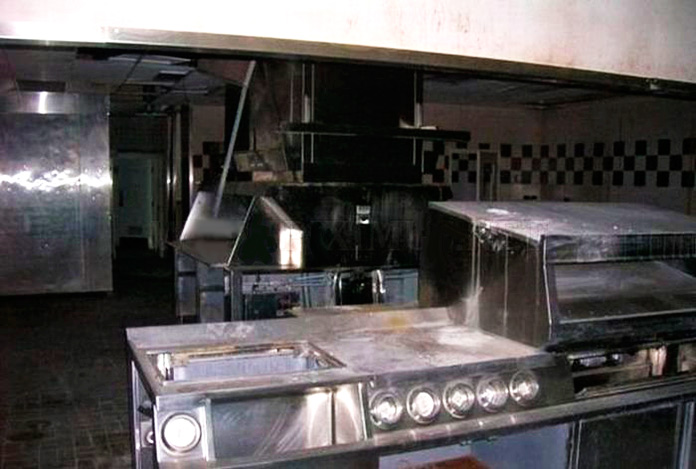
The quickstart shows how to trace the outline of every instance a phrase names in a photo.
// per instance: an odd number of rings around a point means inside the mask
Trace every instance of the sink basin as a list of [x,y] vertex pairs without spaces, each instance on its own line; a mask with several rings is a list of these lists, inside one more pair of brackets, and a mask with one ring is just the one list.
[[309,342],[293,342],[291,343],[274,343],[240,347],[234,346],[225,346],[198,348],[154,353],[150,356],[165,381],[190,381],[238,378],[301,372],[339,367],[345,365]]

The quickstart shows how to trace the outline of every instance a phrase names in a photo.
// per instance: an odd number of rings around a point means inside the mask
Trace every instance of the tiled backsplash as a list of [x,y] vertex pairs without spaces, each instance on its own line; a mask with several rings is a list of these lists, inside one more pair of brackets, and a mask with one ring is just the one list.
[[599,142],[580,142],[549,144],[520,144],[504,143],[493,145],[482,143],[464,145],[451,142],[425,142],[423,149],[424,165],[424,182],[460,184],[476,183],[476,152],[471,148],[484,149],[499,152],[499,176],[501,184],[563,185],[590,186],[675,187],[691,188],[695,186],[694,160],[696,156],[696,138],[689,137],[678,141],[669,139]]

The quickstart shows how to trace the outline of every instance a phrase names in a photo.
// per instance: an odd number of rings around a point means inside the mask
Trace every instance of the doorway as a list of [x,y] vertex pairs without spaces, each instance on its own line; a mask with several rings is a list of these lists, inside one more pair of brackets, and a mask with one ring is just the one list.
[[157,251],[160,255],[164,255],[164,245],[161,234],[163,223],[163,171],[162,163],[164,156],[158,153],[141,153],[129,152],[116,154],[113,159],[114,209],[113,229],[114,253],[118,247],[137,247],[153,251]]

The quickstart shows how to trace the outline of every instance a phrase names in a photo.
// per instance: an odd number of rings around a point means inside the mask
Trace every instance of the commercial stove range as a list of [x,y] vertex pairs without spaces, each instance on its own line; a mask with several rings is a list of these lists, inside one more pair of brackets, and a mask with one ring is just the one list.
[[530,203],[487,204],[447,202],[431,204],[420,270],[420,308],[349,312],[329,307],[297,318],[128,329],[131,361],[133,436],[136,467],[251,467],[271,465],[301,467],[416,467],[446,461],[495,467],[688,467],[696,461],[690,454],[695,395],[696,285],[690,265],[696,254],[696,220],[645,206]]

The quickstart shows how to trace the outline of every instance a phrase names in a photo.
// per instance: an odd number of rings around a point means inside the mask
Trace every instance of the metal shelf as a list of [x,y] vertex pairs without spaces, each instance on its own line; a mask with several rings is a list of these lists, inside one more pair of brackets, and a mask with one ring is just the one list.
[[338,124],[302,123],[290,123],[282,125],[280,131],[283,133],[309,133],[327,135],[356,136],[375,136],[379,137],[436,140],[459,141],[468,142],[470,139],[470,132],[466,131],[459,131],[439,130],[416,128],[380,127]]

